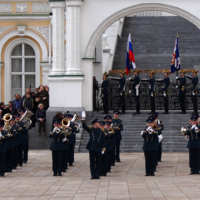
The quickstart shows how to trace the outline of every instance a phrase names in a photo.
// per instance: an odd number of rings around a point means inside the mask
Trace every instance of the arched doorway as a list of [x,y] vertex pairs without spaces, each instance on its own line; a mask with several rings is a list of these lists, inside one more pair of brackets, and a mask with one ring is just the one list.
[[102,22],[93,34],[90,40],[86,49],[85,56],[85,58],[94,58],[94,52],[96,44],[99,38],[101,37],[105,30],[115,22],[120,19],[124,17],[138,12],[149,11],[158,11],[167,12],[181,17],[189,21],[199,28],[200,30],[200,20],[191,14],[181,9],[176,7],[163,4],[145,3],[147,4],[140,4],[123,9],[115,13]]

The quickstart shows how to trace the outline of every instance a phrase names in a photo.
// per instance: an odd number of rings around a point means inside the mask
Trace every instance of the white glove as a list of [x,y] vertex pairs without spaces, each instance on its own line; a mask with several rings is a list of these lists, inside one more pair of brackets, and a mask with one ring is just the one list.
[[104,151],[102,151],[102,154],[104,154]]
[[152,98],[154,96],[152,92],[151,94]]
[[178,87],[179,86],[176,86],[176,90]]
[[143,135],[143,131],[141,131],[141,135]]
[[180,78],[176,77],[176,81],[177,80]]
[[181,132],[186,132],[186,130],[183,126],[181,129]]
[[185,136],[185,140],[189,141],[187,140],[189,140],[188,136]]
[[192,93],[193,96],[195,96],[194,90]]
[[85,111],[82,111],[82,118],[85,118],[86,116],[86,115]]
[[196,125],[192,125],[191,129],[194,129],[198,127]]
[[133,91],[129,90],[129,94],[131,94],[131,92]]
[[120,92],[120,96],[122,96],[122,92]]
[[159,142],[160,143],[163,139],[163,138],[162,134],[158,136]]
[[166,97],[166,93],[163,93],[163,96]]
[[150,126],[146,129],[147,133],[151,128]]
[[63,138],[63,142],[67,141],[67,139],[65,138]]
[[8,135],[9,138],[11,136],[9,132]]
[[130,80],[133,78],[129,77],[129,81]]
[[0,139],[2,136],[1,131],[0,133]]

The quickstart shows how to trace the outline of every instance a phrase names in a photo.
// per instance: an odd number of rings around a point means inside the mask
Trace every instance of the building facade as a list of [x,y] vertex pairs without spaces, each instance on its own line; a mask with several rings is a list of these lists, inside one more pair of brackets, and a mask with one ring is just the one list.
[[0,83],[1,90],[0,95],[0,99],[6,103],[14,98],[13,95],[17,92],[23,95],[30,84],[33,89],[41,84],[50,86],[50,111],[69,109],[74,109],[92,111],[93,107],[92,96],[93,76],[95,72],[101,77],[102,70],[111,68],[105,68],[101,63],[105,62],[105,59],[95,53],[100,48],[99,52],[102,53],[102,46],[109,50],[105,40],[105,34],[103,37],[103,46],[101,38],[105,31],[111,26],[117,22],[122,23],[125,16],[133,15],[138,12],[140,16],[146,12],[151,16],[151,11],[159,15],[160,12],[165,12],[185,18],[200,29],[200,11],[199,13],[200,2],[196,0],[188,1],[183,0],[177,1],[173,1],[165,0],[161,1],[149,0],[97,0],[51,0],[47,1],[43,0],[11,0],[6,1],[0,0]]

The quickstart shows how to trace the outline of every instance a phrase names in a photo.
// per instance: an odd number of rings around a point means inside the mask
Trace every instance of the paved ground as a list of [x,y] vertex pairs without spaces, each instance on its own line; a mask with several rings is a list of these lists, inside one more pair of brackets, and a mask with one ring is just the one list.
[[11,173],[0,179],[0,200],[4,199],[9,200],[15,199],[20,200],[33,200],[37,199],[44,200],[50,199],[59,200],[84,200],[99,200],[110,199],[127,200],[131,199],[138,200],[149,200],[153,199],[158,200],[170,199],[174,200],[181,199],[179,200],[193,199],[195,200],[200,199],[200,176],[196,175],[189,176],[188,158],[188,154],[170,153],[163,154],[163,162],[159,163],[158,170],[155,177],[144,177],[144,158],[143,153],[126,153],[121,155],[122,163],[117,163],[115,167],[112,168],[112,172],[108,174],[108,177],[104,177],[99,180],[90,180],[89,164],[88,159],[88,154],[81,153],[75,154],[75,165],[69,168],[67,173],[66,173],[61,177],[53,177],[51,169],[51,152],[47,150],[33,150],[35,151],[30,151],[29,162]]

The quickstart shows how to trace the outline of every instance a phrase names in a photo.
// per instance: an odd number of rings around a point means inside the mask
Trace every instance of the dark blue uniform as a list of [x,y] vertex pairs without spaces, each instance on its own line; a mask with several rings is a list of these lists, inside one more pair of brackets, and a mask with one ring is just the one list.
[[198,108],[197,106],[197,102],[198,90],[198,77],[196,76],[197,77],[193,77],[185,76],[188,78],[192,81],[191,93],[193,106],[194,108],[194,112],[198,113],[197,112]]
[[[101,172],[103,176],[107,176],[108,166],[109,159],[108,155],[109,157],[110,147],[110,140],[111,138],[110,131],[109,131],[106,129],[102,129],[103,133],[104,131],[105,136],[106,150],[104,154],[102,156],[102,167],[101,171],[102,170]],[[115,130],[111,131],[114,132],[114,131]]]
[[135,75],[134,82],[132,88],[133,92],[134,90],[135,102],[136,106],[136,110],[139,115],[140,111],[140,92],[141,94],[140,85],[140,78],[138,74],[136,77]]
[[168,113],[168,109],[169,99],[168,101],[169,97],[169,87],[170,81],[169,77],[165,78],[164,77],[163,84],[163,89],[162,89],[164,101],[165,113]]
[[[158,120],[157,123],[158,131],[158,135],[161,135],[162,134],[162,130],[164,130],[164,123],[162,121]],[[162,154],[162,140],[159,144],[158,149],[158,161],[161,162]]]
[[64,147],[63,146],[63,140],[62,140],[65,136],[61,130],[59,131],[61,132],[57,133],[52,131],[49,135],[49,138],[52,138],[51,146],[50,147],[51,152],[52,150],[52,154],[53,170],[54,176],[61,176],[62,167],[63,151]]
[[180,82],[180,84],[178,86],[179,92],[178,96],[178,100],[180,104],[182,112],[185,113],[186,113],[185,100],[185,91],[186,79],[185,77],[181,78],[183,77],[179,78]]
[[74,161],[74,151],[76,140],[76,133],[78,132],[77,129],[76,124],[72,122],[70,122],[71,134],[68,136],[69,140],[69,145],[68,158],[69,166],[73,166],[73,164],[72,164]]
[[21,131],[18,131],[19,125],[18,127],[15,123],[13,126],[13,129],[17,130],[16,131],[16,137],[14,139],[15,146],[14,149],[14,160],[13,169],[16,169],[18,164],[18,154],[19,140],[19,135]]
[[68,169],[68,160],[69,144],[69,135],[73,134],[72,133],[71,130],[60,130],[62,131],[64,135],[63,142],[63,150],[62,165],[62,172],[66,172],[66,169]]
[[122,120],[118,119],[113,119],[112,121],[113,127],[115,134],[115,140],[116,138],[115,147],[116,151],[115,152],[115,160],[118,162],[120,162],[120,142],[122,139],[121,131],[123,131],[123,124]]
[[103,100],[104,113],[107,114],[108,114],[108,97],[109,93],[108,92],[109,81],[110,80],[106,79],[104,80],[103,80],[101,88],[102,102]]
[[186,130],[185,135],[189,136],[188,144],[187,147],[189,150],[189,164],[191,169],[191,173],[195,173],[199,174],[200,164],[200,132],[200,128],[197,124],[198,132],[196,132],[194,128],[192,130],[192,126],[188,127],[190,128]]
[[1,132],[2,136],[0,139],[0,176],[4,176],[5,172],[6,155],[7,147],[6,140],[7,142],[8,138],[6,135],[6,132],[3,131]]
[[155,80],[154,75],[153,77],[149,79],[149,94],[150,100],[151,112],[154,113],[155,111],[155,93],[156,95],[155,91],[155,87],[154,89],[155,85]]
[[121,101],[122,109],[122,113],[125,114],[125,107],[126,103],[125,99],[126,93],[126,81],[125,77],[124,77],[120,79],[119,82],[119,89]]
[[101,174],[101,153],[106,150],[105,135],[103,131],[99,128],[89,127],[86,125],[85,121],[82,121],[83,128],[89,133],[90,138],[86,148],[87,149],[89,150],[90,164],[91,177],[94,178],[99,178]]
[[158,137],[157,130],[153,129],[155,131],[151,134],[146,131],[147,127],[146,126],[142,134],[143,139],[144,137],[144,141],[143,148],[145,157],[145,161],[146,175],[154,175],[155,166],[156,158],[156,152],[158,148]]

